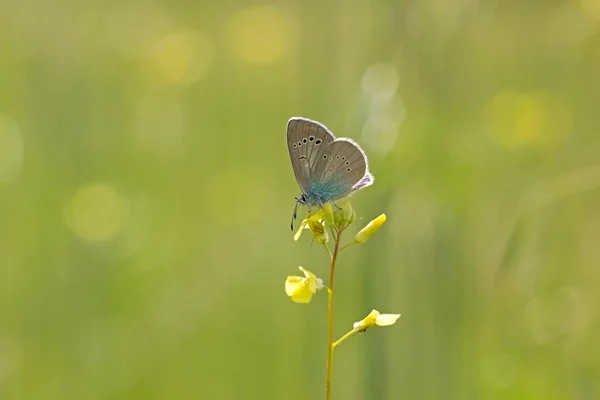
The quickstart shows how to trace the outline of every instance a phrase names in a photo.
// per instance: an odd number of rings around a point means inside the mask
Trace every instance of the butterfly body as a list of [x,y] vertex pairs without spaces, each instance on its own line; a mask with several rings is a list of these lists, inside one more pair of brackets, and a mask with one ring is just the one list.
[[359,145],[350,139],[344,138],[337,138],[321,123],[300,117],[295,117],[288,120],[287,131],[287,141],[290,158],[295,176],[302,193],[298,198],[293,219],[299,204],[314,205],[321,207],[327,202],[345,197],[360,189],[371,185],[374,179],[372,174],[368,171],[368,163],[366,155]]
[[321,206],[326,202],[340,198],[340,193],[345,193],[346,189],[346,186],[344,182],[338,179],[332,179],[326,182],[312,182],[306,193],[303,193],[307,204],[312,205],[317,205]]

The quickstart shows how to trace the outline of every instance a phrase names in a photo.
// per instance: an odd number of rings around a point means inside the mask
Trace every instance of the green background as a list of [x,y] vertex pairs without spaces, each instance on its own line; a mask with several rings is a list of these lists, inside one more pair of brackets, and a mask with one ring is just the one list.
[[373,309],[403,315],[393,327],[373,329],[344,343],[335,356],[333,399],[600,399],[600,132],[600,3],[596,1],[286,1],[276,2],[134,1],[5,1],[0,2],[0,399],[324,399],[326,336],[326,296],[320,292],[309,305],[292,304],[283,291],[284,279],[301,265],[326,277],[327,255],[306,236],[294,243],[288,224],[298,194],[285,144],[285,124],[291,116],[305,116],[325,123],[336,135],[356,139],[367,152],[376,184],[353,197],[358,219],[350,234],[381,213],[387,213],[388,223],[369,242],[342,252],[336,282],[336,338]]

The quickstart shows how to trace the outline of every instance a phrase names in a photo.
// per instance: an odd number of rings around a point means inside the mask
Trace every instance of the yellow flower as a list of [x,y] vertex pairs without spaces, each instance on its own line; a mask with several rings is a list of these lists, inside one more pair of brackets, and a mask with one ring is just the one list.
[[313,295],[317,290],[321,290],[323,287],[323,283],[321,279],[316,277],[313,273],[300,266],[299,269],[304,273],[305,277],[293,276],[288,276],[285,283],[285,290],[287,295],[296,303],[309,303]]
[[327,243],[329,239],[328,234],[325,228],[324,214],[324,210],[319,210],[317,213],[303,220],[298,231],[293,238],[296,242],[300,237],[304,229],[310,229],[316,241],[323,244]]
[[357,233],[355,237],[355,241],[359,243],[364,243],[376,232],[377,232],[386,221],[386,214],[381,214],[380,216],[373,220],[366,226],[362,230]]
[[376,310],[372,310],[370,314],[365,318],[358,322],[354,323],[353,327],[355,332],[363,332],[369,328],[376,326],[388,326],[393,325],[396,321],[401,315],[399,314],[381,314]]

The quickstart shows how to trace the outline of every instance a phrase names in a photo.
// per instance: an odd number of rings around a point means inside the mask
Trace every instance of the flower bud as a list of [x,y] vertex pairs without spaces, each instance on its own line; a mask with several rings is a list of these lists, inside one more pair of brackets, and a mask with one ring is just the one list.
[[355,241],[362,244],[366,242],[373,234],[379,230],[386,220],[386,214],[381,214],[380,216],[373,220],[366,226],[362,230],[357,233],[355,237]]
[[356,217],[356,213],[354,209],[352,212],[352,215],[349,220],[348,223],[351,224],[355,221]]
[[352,206],[350,202],[346,201],[341,205],[342,211],[342,222],[346,224],[350,224],[354,211]]
[[325,222],[326,226],[331,227],[334,225],[334,215],[332,205],[329,201],[323,205],[323,218]]
[[399,314],[381,314],[376,310],[372,310],[367,317],[362,320],[357,322],[353,324],[354,331],[359,332],[363,332],[372,327],[377,326],[388,326],[393,325],[396,321],[401,315]]
[[343,222],[343,214],[341,210],[336,210],[334,213],[334,220],[335,226],[339,229]]

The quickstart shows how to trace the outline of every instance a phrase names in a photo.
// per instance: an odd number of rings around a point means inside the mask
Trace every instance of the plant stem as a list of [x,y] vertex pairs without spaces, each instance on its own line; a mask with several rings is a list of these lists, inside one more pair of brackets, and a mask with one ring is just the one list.
[[330,257],[331,260],[333,257],[333,256],[329,248],[326,243],[323,243],[323,245]]
[[340,344],[346,339],[352,335],[356,333],[356,331],[355,330],[351,330],[334,343],[333,346],[334,348]]
[[340,250],[341,251],[349,247],[358,243],[359,242],[354,241],[342,247]]
[[341,230],[336,233],[335,248],[331,260],[329,287],[328,320],[328,353],[327,366],[326,389],[326,399],[331,400],[331,391],[332,369],[334,344],[333,337],[333,300],[334,278],[335,267],[339,250],[340,239],[342,231]]

